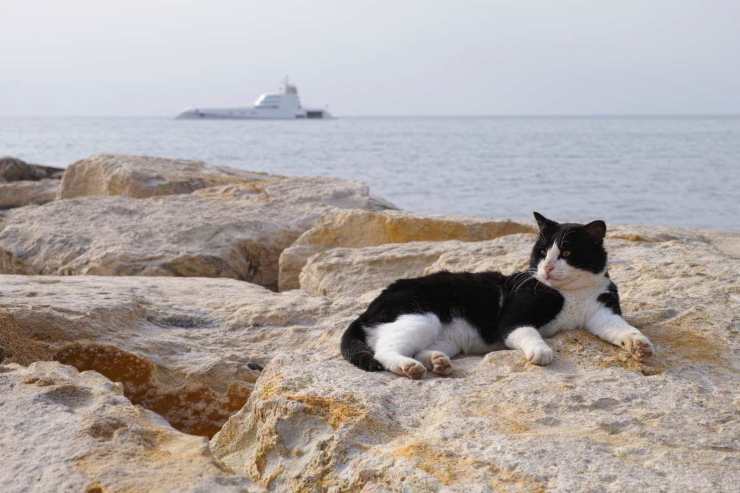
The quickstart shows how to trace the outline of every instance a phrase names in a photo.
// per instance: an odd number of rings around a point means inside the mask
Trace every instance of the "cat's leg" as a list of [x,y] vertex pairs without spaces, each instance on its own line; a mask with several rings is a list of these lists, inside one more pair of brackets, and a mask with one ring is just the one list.
[[443,340],[437,340],[430,346],[417,353],[414,357],[423,364],[426,368],[439,375],[446,376],[450,375],[454,369],[449,359],[459,353],[459,347],[451,341]]
[[424,377],[426,369],[422,363],[410,357],[401,354],[397,352],[384,351],[384,352],[375,354],[375,359],[383,365],[383,367],[392,372],[413,379],[420,379]]
[[655,351],[649,339],[636,328],[627,323],[621,316],[615,313],[610,308],[603,306],[597,311],[586,324],[586,329],[593,334],[602,339],[610,343],[623,348],[632,354],[636,359],[641,360],[645,359],[653,355]]
[[393,322],[378,325],[372,329],[373,346],[375,351],[375,359],[391,372],[414,379],[421,379],[427,371],[424,365],[411,357],[438,339],[442,329],[441,324],[438,317],[432,313],[424,314],[405,314],[400,316]]
[[520,349],[528,360],[537,365],[547,365],[551,363],[554,357],[553,351],[546,343],[537,329],[531,326],[522,326],[511,331],[504,339],[506,346],[513,349]]

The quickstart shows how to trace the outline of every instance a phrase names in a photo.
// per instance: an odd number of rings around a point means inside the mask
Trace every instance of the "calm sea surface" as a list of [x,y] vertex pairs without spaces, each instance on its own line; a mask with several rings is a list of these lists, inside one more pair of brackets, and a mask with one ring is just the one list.
[[740,117],[537,117],[343,118],[327,121],[181,121],[165,118],[0,118],[0,155],[12,155],[35,163],[64,166],[95,153],[130,153],[205,160],[210,163],[290,175],[329,175],[368,182],[373,193],[385,197],[403,209],[420,213],[486,216],[498,218],[529,218],[533,209],[559,220],[603,218],[608,222],[656,224],[740,230]]

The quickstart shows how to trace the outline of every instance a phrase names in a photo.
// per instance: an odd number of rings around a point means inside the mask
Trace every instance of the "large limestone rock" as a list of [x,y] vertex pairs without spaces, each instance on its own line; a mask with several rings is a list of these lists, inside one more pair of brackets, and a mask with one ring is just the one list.
[[26,163],[22,160],[10,157],[0,157],[0,209],[4,209],[36,204],[43,204],[55,200],[58,192],[63,171],[62,169]]
[[329,178],[307,177],[272,179],[268,181],[208,188],[191,193],[138,199],[126,197],[90,197],[55,201],[39,207],[14,209],[5,216],[5,226],[0,233],[0,272],[24,274],[63,274],[227,277],[249,281],[273,288],[277,287],[279,254],[323,214],[339,208],[378,208],[384,205],[370,196],[367,187],[359,183]]
[[261,367],[275,354],[320,344],[327,328],[339,329],[353,314],[340,303],[331,304],[327,299],[309,297],[298,291],[278,294],[252,284],[227,279],[70,276],[66,277],[27,276],[0,276],[0,349],[7,361],[27,364],[41,360],[55,360],[85,370],[95,370],[121,384],[128,398],[166,417],[177,429],[207,437],[216,432],[227,417],[240,409],[249,395]]
[[0,469],[0,490],[5,493],[86,492],[183,492],[212,491],[247,492],[248,481],[229,473],[211,454],[205,439],[177,432],[157,415],[133,404],[122,395],[121,386],[94,372],[79,372],[73,368],[58,363],[42,362],[26,368],[16,365],[0,365],[0,407],[2,414],[0,421],[0,449],[2,453],[2,465]]
[[[636,228],[616,228],[607,242],[613,262],[610,273],[620,287],[626,318],[654,340],[658,355],[640,364],[621,350],[582,331],[563,332],[549,341],[556,352],[555,362],[546,368],[527,364],[518,351],[500,350],[483,357],[454,358],[455,371],[450,379],[431,376],[416,382],[387,373],[365,373],[342,361],[336,350],[343,327],[329,328],[324,341],[309,351],[277,357],[264,370],[245,407],[228,421],[211,442],[214,452],[228,467],[273,491],[671,491],[734,491],[740,479],[740,279],[740,259],[732,253],[740,235],[672,230],[653,232]],[[410,244],[343,250],[344,258],[325,251],[308,264],[324,262],[330,281],[314,280],[320,286],[341,285],[325,291],[331,296],[368,300],[376,293],[382,277],[393,279],[393,262],[401,274],[425,273],[442,268],[468,270],[499,268],[509,272],[523,264],[534,236],[513,235],[486,242],[425,244],[434,253],[424,261],[418,254],[419,245]],[[370,277],[364,295],[365,276],[380,264],[381,275]],[[356,270],[346,281],[338,272],[344,268]]]
[[163,195],[189,193],[206,187],[237,183],[256,183],[278,178],[262,173],[257,173],[220,167],[210,167],[201,161],[184,160],[143,156],[121,155],[96,155],[76,162],[68,167],[63,177],[60,198],[72,198],[84,196],[119,195],[141,198]]
[[0,183],[14,182],[19,181],[37,181],[45,179],[60,179],[64,170],[60,168],[31,164],[19,159],[5,156],[0,158]]
[[302,234],[298,240],[281,254],[280,261],[279,286],[281,290],[298,288],[301,271],[311,256],[338,247],[353,248],[411,242],[457,240],[471,242],[492,239],[511,234],[534,231],[531,226],[508,221],[502,221],[474,218],[422,217],[400,212],[378,212],[358,210],[347,210],[325,215],[314,227]]
[[275,491],[514,491],[518,492],[655,491],[700,491],[733,492],[740,479],[737,374],[713,361],[675,358],[676,363],[661,374],[647,376],[623,367],[610,348],[583,333],[559,335],[552,343],[559,357],[550,368],[527,365],[515,351],[497,351],[484,358],[459,358],[453,378],[431,378],[417,382],[384,373],[364,373],[339,360],[319,361],[309,355],[277,358],[269,365],[248,402],[211,441],[214,454],[233,470]]
[[415,242],[401,245],[392,244],[360,248],[334,248],[317,254],[310,258],[300,274],[300,288],[310,294],[338,298],[346,296],[359,296],[369,292],[375,293],[396,279],[415,277],[442,270],[459,271],[477,271],[494,270],[510,272],[527,268],[528,255],[535,237],[530,234],[515,234],[489,241],[471,242],[452,241],[434,242]]

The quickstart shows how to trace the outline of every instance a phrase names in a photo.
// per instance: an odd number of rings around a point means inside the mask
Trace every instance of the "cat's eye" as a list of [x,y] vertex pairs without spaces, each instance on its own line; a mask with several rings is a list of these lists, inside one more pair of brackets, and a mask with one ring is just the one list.
[[565,250],[561,252],[561,257],[565,258],[569,257],[571,252],[569,250]]
[[544,249],[540,249],[539,253],[541,254],[539,255],[546,256],[546,250]]

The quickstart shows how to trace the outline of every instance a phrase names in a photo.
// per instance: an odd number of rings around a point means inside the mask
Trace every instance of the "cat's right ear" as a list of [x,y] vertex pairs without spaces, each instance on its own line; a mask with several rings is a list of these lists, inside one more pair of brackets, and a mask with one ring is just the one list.
[[553,228],[559,225],[558,223],[549,219],[548,219],[539,213],[534,210],[533,214],[536,221],[539,227],[540,231],[544,231],[544,230]]

